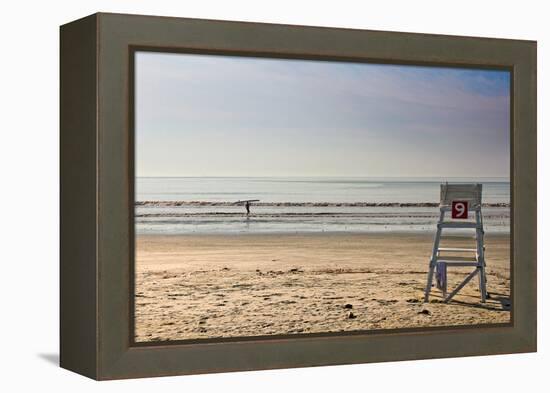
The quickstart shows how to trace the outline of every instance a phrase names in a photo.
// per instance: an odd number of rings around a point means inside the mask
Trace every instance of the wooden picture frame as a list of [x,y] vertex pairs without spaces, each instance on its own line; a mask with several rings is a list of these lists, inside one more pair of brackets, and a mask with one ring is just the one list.
[[[61,206],[60,317],[61,337],[60,362],[62,367],[97,380],[249,370],[528,352],[536,351],[536,227],[536,42],[531,41],[466,37],[189,19],[179,18],[98,13],[61,26],[61,139]],[[512,211],[511,216],[512,246],[512,323],[503,325],[460,328],[435,328],[335,334],[253,338],[138,345],[133,341],[133,156],[133,53],[140,49],[155,51],[343,61],[507,69],[512,73],[511,148]]]

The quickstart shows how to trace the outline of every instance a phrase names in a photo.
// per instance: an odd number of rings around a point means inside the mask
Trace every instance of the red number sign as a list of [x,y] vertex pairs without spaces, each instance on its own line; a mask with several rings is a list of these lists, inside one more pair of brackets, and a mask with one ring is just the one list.
[[468,202],[466,201],[452,201],[452,218],[455,219],[467,219],[468,217]]

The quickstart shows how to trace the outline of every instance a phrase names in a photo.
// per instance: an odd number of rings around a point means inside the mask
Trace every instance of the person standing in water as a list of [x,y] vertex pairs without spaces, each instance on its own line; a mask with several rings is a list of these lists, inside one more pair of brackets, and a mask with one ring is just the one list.
[[249,216],[250,212],[250,203],[248,200],[246,203],[245,201],[246,215]]

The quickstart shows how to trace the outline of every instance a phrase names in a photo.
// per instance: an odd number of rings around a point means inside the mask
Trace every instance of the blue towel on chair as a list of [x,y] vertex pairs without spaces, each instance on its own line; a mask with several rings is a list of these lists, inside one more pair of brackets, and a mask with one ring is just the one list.
[[447,264],[444,262],[437,262],[436,267],[436,287],[444,292],[446,292],[447,288]]

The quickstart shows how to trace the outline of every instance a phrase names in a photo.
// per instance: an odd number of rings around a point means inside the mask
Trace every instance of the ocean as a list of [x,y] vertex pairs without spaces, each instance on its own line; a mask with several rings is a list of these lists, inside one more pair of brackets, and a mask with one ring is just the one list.
[[[269,177],[137,177],[136,182],[136,205],[135,218],[137,234],[228,234],[251,233],[364,232],[434,232],[438,214],[439,191],[442,181],[483,183],[483,209],[485,232],[490,233],[510,233],[510,184],[508,179],[494,178],[456,178],[448,179],[426,178],[391,178]],[[248,217],[244,206],[235,202],[248,199],[260,200],[251,204]]]

